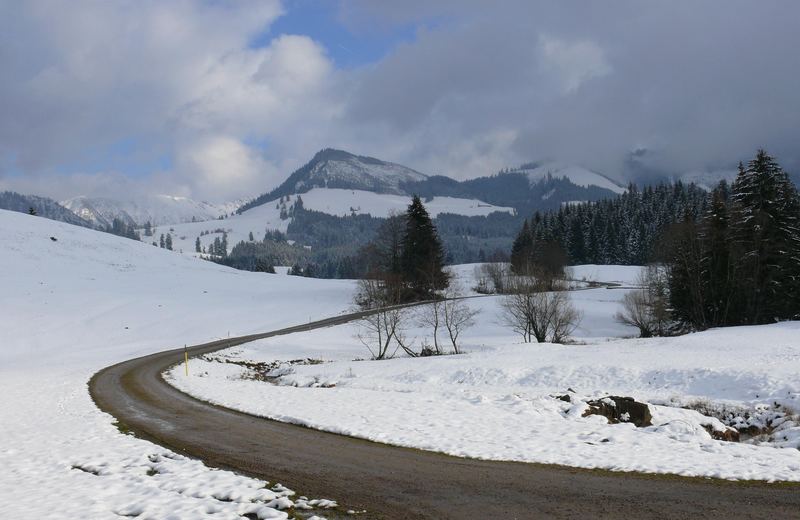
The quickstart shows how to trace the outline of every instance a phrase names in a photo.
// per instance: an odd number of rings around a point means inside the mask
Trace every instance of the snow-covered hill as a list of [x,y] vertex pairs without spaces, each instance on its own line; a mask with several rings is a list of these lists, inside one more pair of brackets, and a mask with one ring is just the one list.
[[[145,241],[158,240],[159,234],[169,232],[172,236],[174,249],[189,252],[195,252],[195,240],[200,236],[201,246],[207,248],[223,231],[227,233],[229,250],[240,241],[247,241],[251,232],[256,240],[261,240],[267,230],[286,231],[291,219],[291,209],[300,197],[305,209],[341,216],[364,214],[382,218],[405,210],[410,202],[410,197],[401,195],[381,194],[366,191],[325,188],[315,188],[301,195],[292,195],[270,201],[224,219],[162,226],[156,229],[154,237],[141,237]],[[447,197],[435,197],[424,204],[432,218],[444,212],[469,216],[487,215],[493,212],[514,213],[513,208],[495,206],[476,200]]]
[[243,211],[285,196],[304,193],[316,188],[331,188],[368,191],[376,193],[400,195],[410,195],[401,187],[405,183],[426,180],[427,176],[408,167],[370,157],[356,155],[345,151],[333,149],[324,149],[319,152],[306,164],[294,172],[277,188],[268,193],[263,194],[242,206]]
[[154,225],[172,224],[185,222],[211,220],[233,212],[241,205],[240,200],[220,205],[188,198],[168,195],[151,195],[137,197],[125,200],[108,198],[79,196],[63,201],[62,205],[96,226],[108,227],[116,217],[130,225],[143,226],[147,221]]
[[[153,518],[238,518],[263,506],[270,493],[262,481],[206,468],[203,464],[117,430],[113,418],[99,411],[91,401],[86,383],[94,372],[113,363],[148,353],[225,336],[268,330],[338,313],[349,307],[353,282],[320,280],[238,271],[112,235],[33,216],[0,210],[0,309],[0,396],[0,518],[115,518],[135,516]],[[213,497],[238,497],[226,503]]]
[[0,209],[24,213],[28,213],[32,207],[37,215],[50,219],[86,227],[90,227],[94,224],[80,217],[55,201],[49,198],[32,195],[25,195],[9,191],[0,192]]
[[[356,214],[369,214],[374,217],[386,217],[391,214],[405,211],[410,203],[410,197],[402,195],[381,194],[367,191],[323,188],[316,188],[301,195],[304,208],[340,216]],[[513,208],[495,206],[478,200],[449,197],[434,197],[430,200],[424,201],[425,207],[432,218],[442,213],[449,213],[468,216],[476,216],[487,215],[495,211],[513,213]]]
[[[729,170],[699,171],[693,171],[687,172],[681,175],[677,179],[686,184],[693,183],[702,188],[709,191],[712,190],[723,180],[730,182],[734,180],[737,174],[737,170],[733,169]],[[670,179],[674,181],[675,179]]]
[[620,194],[625,192],[625,188],[609,178],[600,173],[579,166],[563,164],[558,162],[548,162],[544,163],[533,163],[528,165],[524,165],[515,171],[525,173],[529,178],[533,185],[547,179],[548,175],[554,178],[565,178],[577,186],[588,188],[588,187],[593,186],[606,189],[616,193]]
[[290,187],[293,193],[302,193],[316,187],[323,187],[357,189],[379,193],[406,194],[401,188],[401,183],[425,180],[427,176],[414,170],[404,166],[370,157],[355,155],[345,151],[332,149],[326,149],[317,153],[310,162],[289,178],[285,184]]

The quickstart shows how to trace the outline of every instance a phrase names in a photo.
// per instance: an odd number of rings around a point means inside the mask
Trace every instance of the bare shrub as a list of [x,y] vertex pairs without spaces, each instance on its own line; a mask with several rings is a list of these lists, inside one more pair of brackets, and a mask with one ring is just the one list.
[[534,339],[538,342],[550,341],[556,343],[561,343],[567,340],[569,336],[576,328],[582,317],[580,312],[576,310],[566,292],[562,290],[551,291],[543,290],[550,286],[554,286],[553,280],[542,281],[530,276],[518,276],[513,278],[511,290],[502,303],[504,322],[522,336],[525,342],[530,342]]
[[359,281],[354,300],[359,309],[369,312],[359,320],[360,329],[357,335],[358,339],[369,351],[373,359],[379,360],[393,357],[397,350],[401,348],[411,355],[415,355],[409,344],[405,341],[404,333],[406,328],[408,311],[406,308],[393,305],[392,292],[380,280],[365,279]]
[[484,294],[505,294],[508,289],[508,281],[511,275],[509,265],[501,262],[485,263],[476,268],[476,279],[479,281],[475,291]]
[[658,266],[652,265],[647,267],[637,276],[637,284],[640,288],[633,290],[624,296],[622,302],[622,310],[613,316],[618,323],[635,327],[639,330],[640,338],[665,335],[671,320],[668,304],[668,287],[665,271]]

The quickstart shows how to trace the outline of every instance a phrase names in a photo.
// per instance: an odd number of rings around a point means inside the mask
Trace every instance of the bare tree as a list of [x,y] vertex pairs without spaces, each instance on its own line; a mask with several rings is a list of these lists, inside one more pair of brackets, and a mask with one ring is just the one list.
[[[534,338],[538,342],[544,342],[548,341],[559,343],[565,342],[579,323],[582,317],[580,312],[575,309],[562,285],[556,284],[549,278],[544,282],[531,276],[518,276],[513,278],[513,291],[506,296],[502,304],[504,320],[513,330],[521,334],[525,342],[531,342]],[[553,291],[544,290],[549,286],[554,286],[559,290]]]
[[442,307],[445,327],[447,331],[455,354],[461,353],[458,341],[461,332],[473,326],[475,322],[474,318],[480,311],[471,309],[462,295],[460,290],[455,283],[451,283],[451,286],[445,291],[445,298],[442,303]]
[[379,360],[393,357],[399,347],[411,355],[416,355],[410,345],[406,342],[404,334],[407,318],[407,309],[392,304],[391,291],[379,280],[365,279],[359,281],[357,291],[354,300],[357,306],[368,313],[358,321],[361,325],[357,336],[359,340],[369,351],[373,359]]
[[433,347],[432,351],[436,354],[442,353],[438,339],[438,334],[444,319],[444,309],[446,300],[436,299],[432,303],[420,306],[417,312],[417,321],[420,326],[430,327],[432,329]]
[[[475,290],[487,294],[491,293],[504,294],[508,291],[508,281],[511,275],[509,265],[501,262],[495,262],[491,263],[485,263],[476,269],[476,275],[479,287]],[[482,285],[484,290],[480,290]]]
[[582,319],[582,313],[574,307],[569,297],[567,292],[562,290],[556,292],[546,293],[550,299],[549,305],[551,310],[550,315],[551,343],[562,343],[566,342],[577,327]]
[[530,278],[526,277],[516,277],[514,283],[514,290],[505,296],[501,304],[503,310],[502,315],[504,321],[510,328],[521,335],[525,343],[530,343],[532,339],[532,334],[531,323],[535,305],[534,298],[536,293],[535,286]]
[[670,313],[668,303],[668,283],[664,269],[655,265],[649,265],[637,276],[637,284],[639,288],[627,293],[622,299],[622,310],[616,313],[614,318],[619,323],[635,327],[639,330],[640,337],[660,336],[665,334],[670,322]]

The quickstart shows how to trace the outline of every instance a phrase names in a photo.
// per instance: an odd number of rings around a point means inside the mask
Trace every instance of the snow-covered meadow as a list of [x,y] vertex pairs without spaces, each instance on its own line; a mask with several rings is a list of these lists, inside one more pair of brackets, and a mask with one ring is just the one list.
[[139,514],[141,518],[240,518],[243,513],[257,513],[262,518],[286,518],[286,513],[278,509],[300,500],[282,487],[210,468],[145,441],[119,433],[110,416],[99,411],[90,399],[87,383],[93,372],[119,361],[189,343],[204,342],[227,334],[238,335],[296,324],[342,312],[350,305],[352,282],[317,280],[237,271],[119,237],[19,213],[0,211],[0,323],[0,518],[117,518]]
[[[251,232],[256,240],[262,240],[266,230],[286,231],[290,221],[287,215],[300,196],[304,208],[333,215],[344,216],[355,214],[368,214],[374,217],[386,218],[391,214],[405,211],[410,200],[409,196],[377,193],[368,191],[325,188],[315,188],[303,194],[286,196],[281,200],[274,200],[221,220],[212,220],[159,226],[154,237],[142,237],[146,241],[158,240],[160,234],[171,233],[174,250],[192,254],[195,250],[195,239],[200,236],[201,247],[208,248],[216,238],[222,238],[222,229],[227,233],[229,250],[240,241],[248,241]],[[441,213],[450,213],[469,216],[481,216],[496,212],[514,212],[513,208],[495,206],[478,200],[448,197],[435,197],[425,203],[430,215],[434,217]]]
[[[635,330],[617,324],[612,317],[627,289],[636,279],[638,268],[607,266],[580,266],[573,269],[572,278],[616,282],[624,287],[577,290],[569,294],[584,316],[572,345],[524,344],[507,329],[500,316],[500,297],[470,298],[469,305],[480,312],[475,326],[463,334],[465,354],[423,358],[399,357],[383,361],[362,360],[370,355],[357,339],[357,323],[260,341],[189,361],[190,377],[175,369],[168,375],[175,386],[208,401],[270,418],[387,443],[485,459],[525,461],[624,471],[637,471],[735,479],[800,481],[800,336],[800,322],[712,330],[674,338],[634,339]],[[583,417],[588,401],[610,395],[630,396],[650,404],[654,425],[640,428],[630,423],[611,424],[597,414]],[[725,431],[726,423],[767,427],[767,433],[735,443],[712,439],[710,431]],[[457,266],[457,277],[468,284],[475,266]],[[407,333],[419,343],[429,332],[417,327]],[[260,366],[236,364],[243,359]],[[715,416],[701,415],[697,408]]]

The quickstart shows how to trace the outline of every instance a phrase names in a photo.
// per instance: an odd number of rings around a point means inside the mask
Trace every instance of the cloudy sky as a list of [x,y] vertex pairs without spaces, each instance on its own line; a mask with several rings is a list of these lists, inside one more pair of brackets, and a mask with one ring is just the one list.
[[452,0],[357,1],[32,0],[0,2],[0,188],[64,198],[80,194],[116,196],[140,192],[161,192],[217,201],[256,195],[275,186],[322,147],[336,147],[405,164],[426,173],[465,178],[488,174],[529,160],[552,159],[581,164],[621,180],[630,176],[632,155],[643,169],[667,173],[727,169],[765,146],[788,170],[800,170],[797,134],[800,117],[800,2],[718,0],[572,2]]

